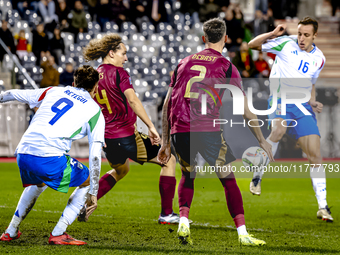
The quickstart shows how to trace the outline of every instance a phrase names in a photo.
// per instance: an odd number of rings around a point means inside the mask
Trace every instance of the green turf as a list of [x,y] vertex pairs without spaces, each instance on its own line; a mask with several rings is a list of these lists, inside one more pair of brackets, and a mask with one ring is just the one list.
[[[246,178],[237,178],[243,197],[247,229],[251,233],[267,242],[266,247],[239,247],[236,230],[227,209],[223,190],[217,178],[197,178],[195,182],[195,195],[189,217],[195,222],[190,226],[194,243],[193,247],[178,245],[176,237],[177,226],[158,225],[157,220],[160,210],[160,199],[158,189],[159,167],[149,164],[142,166],[132,164],[130,173],[113,190],[100,200],[98,208],[87,223],[74,222],[68,229],[68,233],[76,238],[87,241],[88,245],[84,247],[48,246],[48,237],[59,218],[73,189],[67,195],[48,189],[41,195],[33,209],[21,225],[22,237],[10,243],[0,243],[0,254],[10,253],[17,254],[175,254],[340,254],[339,233],[340,210],[338,206],[340,201],[339,194],[340,178],[327,178],[327,193],[329,206],[334,205],[331,212],[336,222],[326,223],[316,219],[317,205],[308,172],[302,175],[307,178],[277,178],[273,175],[263,181],[262,188],[263,193],[260,197],[251,195],[249,189],[250,173],[241,176]],[[0,163],[0,231],[4,230],[10,221],[22,191],[19,172],[15,163]],[[103,163],[102,174],[109,170],[108,163]],[[174,210],[178,213],[178,202],[176,193]],[[332,177],[340,177],[340,172],[332,175]],[[180,173],[178,168],[177,175],[179,181]]]

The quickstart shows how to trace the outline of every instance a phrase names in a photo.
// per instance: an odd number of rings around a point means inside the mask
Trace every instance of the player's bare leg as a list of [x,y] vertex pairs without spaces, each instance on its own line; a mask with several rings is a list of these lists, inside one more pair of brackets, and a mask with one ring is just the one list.
[[66,233],[67,227],[72,224],[79,214],[85,203],[88,197],[88,193],[90,189],[90,175],[87,180],[81,185],[74,190],[69,199],[67,205],[62,214],[57,224],[50,235],[49,244],[64,245],[84,245],[88,243],[80,240],[76,240]]
[[[271,132],[267,139],[266,139],[268,143],[272,145],[272,150],[273,156],[274,156],[278,148],[279,141],[281,140],[287,129],[287,124],[285,120],[281,118],[274,118],[276,119],[272,120],[271,127]],[[262,177],[264,173],[263,169],[258,172],[254,172],[252,181],[250,183],[250,192],[254,195],[260,195],[261,193],[261,187]]]
[[14,214],[10,223],[8,227],[5,232],[1,235],[0,240],[3,241],[9,241],[20,238],[21,233],[19,230],[20,223],[24,220],[33,207],[36,201],[40,195],[47,187],[44,183],[37,185],[32,185],[28,187],[25,188],[21,196]]
[[224,188],[225,195],[228,208],[229,212],[233,219],[239,236],[239,241],[241,245],[252,246],[259,246],[267,244],[263,241],[255,238],[251,235],[249,235],[246,229],[245,222],[243,204],[242,196],[239,188],[236,181],[234,174],[231,170],[231,164],[229,164],[222,167],[222,169],[230,170],[228,171],[217,172],[217,175],[222,184]]
[[310,175],[312,182],[313,187],[318,203],[319,209],[317,213],[317,217],[328,222],[333,222],[333,217],[332,219],[331,213],[328,207],[326,199],[326,174],[322,164],[322,159],[320,149],[320,137],[317,135],[307,135],[309,136],[299,137],[298,141],[304,153],[306,153],[310,164],[312,164],[310,167]]

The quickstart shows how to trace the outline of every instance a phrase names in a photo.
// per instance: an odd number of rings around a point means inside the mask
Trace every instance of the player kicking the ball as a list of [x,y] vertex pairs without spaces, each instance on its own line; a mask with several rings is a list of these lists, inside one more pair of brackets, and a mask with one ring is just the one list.
[[[324,105],[316,101],[315,88],[316,81],[325,63],[325,58],[322,52],[313,42],[317,35],[318,25],[317,21],[307,16],[298,23],[298,36],[281,36],[285,30],[285,25],[279,25],[274,31],[260,35],[248,43],[250,48],[276,54],[276,58],[270,76],[270,83],[271,95],[268,100],[270,108],[272,105],[272,97],[274,89],[278,94],[278,105],[277,109],[281,109],[281,100],[280,95],[282,91],[291,91],[295,88],[304,90],[311,93],[311,97],[308,103],[302,104],[311,115],[305,115],[296,105],[287,105],[286,115],[281,115],[280,111],[276,110],[268,119],[272,119],[271,132],[267,140],[272,146],[272,153],[275,155],[280,140],[286,132],[297,141],[306,155],[311,165],[315,165],[315,168],[310,167],[310,175],[318,203],[319,209],[316,217],[332,223],[333,219],[326,200],[326,177],[324,169],[322,165],[322,159],[320,149],[320,135],[314,111],[320,114]],[[254,194],[261,195],[261,181],[264,171],[255,173],[250,184],[250,191]],[[294,98],[294,93],[289,93],[286,98]],[[297,125],[289,127],[294,119]]]
[[[209,165],[227,169],[235,159],[231,150],[224,138],[219,125],[213,126],[213,119],[219,119],[220,109],[222,105],[220,101],[211,98],[207,99],[206,114],[201,113],[201,102],[207,91],[211,94],[223,96],[225,89],[216,88],[214,84],[231,84],[243,91],[239,73],[235,66],[221,54],[227,39],[225,22],[216,18],[204,23],[203,28],[204,34],[202,38],[206,46],[205,50],[187,57],[180,62],[172,76],[170,86],[163,108],[163,142],[157,158],[162,163],[167,163],[171,156],[170,141],[170,126],[172,139],[181,165],[182,175],[178,190],[180,213],[180,224],[177,232],[180,242],[192,244],[188,219],[189,212],[194,193],[195,167],[196,163],[195,158],[198,152],[202,155]],[[255,238],[246,231],[242,198],[233,171],[217,172],[225,193],[228,209],[235,223],[239,237],[239,242],[243,245],[255,246],[264,245],[264,241]],[[272,161],[271,145],[264,138],[259,126],[255,124],[250,128],[260,145],[268,154]],[[243,96],[245,111],[243,116],[246,120],[257,119],[256,115],[252,114],[248,108],[246,96]]]
[[[142,104],[136,95],[128,72],[124,70],[123,66],[127,59],[126,54],[127,50],[120,36],[116,34],[109,34],[98,40],[91,40],[88,46],[83,51],[85,60],[90,61],[102,58],[103,62],[97,69],[100,74],[98,93],[96,97],[96,101],[100,106],[106,122],[105,135],[106,148],[103,148],[110,165],[113,169],[102,176],[99,182],[98,200],[113,188],[117,182],[121,180],[129,171],[129,158],[141,164],[148,162],[161,165],[161,170],[159,182],[159,187],[161,198],[161,204],[162,210],[158,222],[162,224],[174,224],[179,222],[179,216],[173,212],[172,207],[176,185],[175,172],[176,160],[173,155],[167,164],[162,165],[157,160],[157,154],[159,150],[160,137],[153,124],[147,115],[145,110]],[[136,132],[135,124],[138,116],[149,128],[149,136]],[[78,219],[81,221],[87,221],[85,209]]]
[[[75,220],[88,198],[90,214],[97,208],[97,195],[101,164],[101,151],[104,144],[104,130],[105,121],[100,109],[93,99],[96,93],[100,74],[90,66],[83,66],[76,70],[74,76],[74,87],[51,87],[46,89],[30,90],[9,90],[0,94],[0,102],[6,102],[14,100],[29,104],[30,108],[39,107],[30,125],[20,141],[15,153],[24,189],[10,224],[0,238],[1,241],[11,241],[20,237],[19,225],[31,210],[41,193],[48,187],[67,194],[69,187],[78,187],[72,194],[64,211],[57,224],[50,235],[49,244],[66,245],[83,245],[87,242],[74,239],[64,231]],[[87,135],[89,139],[89,168],[64,153],[70,151],[72,141],[85,137]]]

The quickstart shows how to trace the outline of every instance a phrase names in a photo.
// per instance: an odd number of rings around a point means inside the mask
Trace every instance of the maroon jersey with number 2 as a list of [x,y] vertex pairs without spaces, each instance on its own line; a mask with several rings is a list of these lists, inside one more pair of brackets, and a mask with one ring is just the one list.
[[[187,57],[182,60],[177,67],[172,76],[170,85],[173,89],[168,110],[168,115],[171,126],[171,134],[189,132],[212,132],[221,130],[219,125],[213,126],[213,119],[219,119],[220,109],[222,105],[222,99],[225,89],[221,89],[215,88],[215,84],[229,84],[234,85],[240,88],[244,94],[242,86],[242,81],[237,68],[218,51],[211,49],[205,49],[205,50]],[[202,94],[206,99],[206,114],[202,114]]]
[[113,139],[127,137],[133,135],[135,130],[135,124],[137,119],[136,115],[130,106],[124,94],[124,91],[133,87],[129,74],[121,67],[117,67],[110,64],[102,64],[97,69],[100,76],[98,87],[98,93],[94,99],[100,106],[105,119],[105,138]]

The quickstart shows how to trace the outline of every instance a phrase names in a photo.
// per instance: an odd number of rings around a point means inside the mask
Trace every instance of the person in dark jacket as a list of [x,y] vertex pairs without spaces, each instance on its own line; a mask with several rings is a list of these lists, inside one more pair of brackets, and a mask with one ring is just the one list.
[[36,29],[32,31],[33,36],[32,47],[32,51],[36,57],[37,59],[36,64],[39,65],[40,65],[41,58],[46,56],[46,54],[49,54],[49,40],[47,35],[44,30],[44,24],[42,23],[38,25],[37,25]]
[[74,80],[74,68],[72,63],[68,62],[66,65],[65,70],[60,74],[59,81],[60,85],[67,86],[72,85],[72,84]]
[[70,11],[69,7],[66,5],[66,1],[64,0],[58,0],[58,4],[56,9],[56,13],[58,17],[59,21],[60,29],[62,31],[67,31],[67,30],[69,27],[70,21],[69,17]]
[[58,26],[54,30],[54,35],[52,39],[50,40],[49,45],[51,54],[55,57],[57,65],[60,65],[59,60],[63,53],[64,55],[65,53],[65,46],[63,38],[61,36],[61,32]]
[[[11,32],[8,28],[8,23],[6,20],[2,20],[2,26],[0,29],[0,37],[12,53],[14,54],[16,53],[16,49],[13,36]],[[1,45],[0,48],[0,62],[2,62],[3,58],[6,53],[6,52]]]

